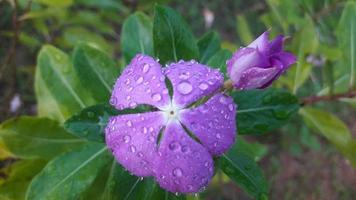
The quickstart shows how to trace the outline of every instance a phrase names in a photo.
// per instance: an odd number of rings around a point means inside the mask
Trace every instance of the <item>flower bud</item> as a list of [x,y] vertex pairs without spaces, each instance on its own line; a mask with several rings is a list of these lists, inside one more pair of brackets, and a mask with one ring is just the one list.
[[296,57],[291,53],[283,51],[283,42],[284,36],[280,35],[273,40],[269,42],[269,32],[266,31],[248,46],[240,49],[235,52],[230,60],[227,61],[227,67],[228,75],[232,81],[235,88],[243,90],[244,89],[259,89],[267,87],[283,73],[293,64],[296,62]]

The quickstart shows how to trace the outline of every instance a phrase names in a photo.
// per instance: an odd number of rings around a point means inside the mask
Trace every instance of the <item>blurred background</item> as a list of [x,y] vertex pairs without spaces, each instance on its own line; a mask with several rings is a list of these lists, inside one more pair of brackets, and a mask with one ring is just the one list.
[[[153,16],[153,7],[156,3],[170,6],[182,14],[192,30],[196,38],[200,38],[205,33],[212,30],[218,33],[222,42],[222,48],[234,51],[241,46],[246,45],[267,29],[271,29],[272,36],[283,34],[291,37],[286,41],[287,49],[297,55],[298,61],[287,74],[275,83],[274,87],[285,88],[302,99],[307,96],[344,94],[355,89],[353,72],[356,54],[356,1],[330,0],[251,0],[247,1],[237,0],[193,0],[189,1],[167,0],[154,1],[149,0],[0,0],[0,123],[13,116],[24,115],[35,115],[37,111],[34,84],[37,54],[42,45],[51,44],[65,51],[70,51],[75,44],[82,41],[94,43],[117,60],[120,66],[125,66],[120,45],[122,25],[125,19],[136,11],[141,11],[149,16]],[[355,159],[356,145],[344,149],[328,135],[342,132],[356,138],[356,97],[350,98],[333,98],[327,101],[313,102],[314,106],[322,111],[313,116],[322,122],[319,128],[304,122],[306,115],[296,115],[290,123],[279,130],[258,137],[249,136],[248,140],[253,143],[259,163],[270,183],[271,199],[354,199],[356,195],[356,172],[349,160]],[[212,189],[208,191],[206,199],[250,199],[235,184],[219,176],[213,183]],[[0,141],[0,185],[7,179],[9,167],[14,160],[2,150]]]

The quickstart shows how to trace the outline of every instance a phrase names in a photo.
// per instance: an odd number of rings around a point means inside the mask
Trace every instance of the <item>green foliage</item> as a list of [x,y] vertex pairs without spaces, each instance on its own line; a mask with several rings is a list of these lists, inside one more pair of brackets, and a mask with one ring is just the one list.
[[237,125],[239,134],[260,134],[268,132],[280,127],[286,123],[298,110],[299,106],[297,98],[286,91],[274,89],[267,89],[265,90],[250,90],[237,92],[233,92],[232,95],[236,104],[238,105],[237,116]]
[[76,46],[73,52],[73,66],[80,81],[82,85],[85,85],[89,92],[93,94],[93,98],[98,102],[108,102],[110,97],[111,91],[112,86],[114,85],[115,81],[119,74],[119,69],[115,62],[105,53],[89,45],[84,44],[80,44]]
[[200,55],[200,63],[205,64],[207,63],[212,56],[220,50],[220,46],[221,40],[219,36],[216,32],[208,32],[199,39],[197,44],[199,49]]
[[199,50],[193,35],[190,30],[187,24],[179,14],[174,10],[170,8],[163,6],[155,6],[154,18],[153,29],[153,39],[155,56],[159,58],[163,63],[170,61],[177,61],[181,59],[187,60],[192,59],[198,59],[199,55]]
[[212,67],[215,68],[220,69],[220,70],[225,76],[226,79],[227,77],[226,73],[227,71],[226,66],[226,62],[230,57],[231,59],[232,54],[229,50],[223,49],[217,52],[208,60],[207,65]]
[[229,151],[222,156],[220,160],[221,168],[225,174],[229,176],[233,180],[242,188],[246,191],[251,195],[257,199],[268,199],[268,186],[266,181],[261,170],[255,162],[253,158],[243,152],[245,150],[238,150],[242,147],[239,145],[234,145]]
[[338,118],[332,114],[315,108],[304,108],[299,111],[308,126],[317,131],[333,144],[344,154],[346,158],[348,158],[353,165],[356,166],[356,157],[355,153],[356,147],[356,139],[353,139],[351,134],[349,130],[345,124]]
[[33,199],[37,200],[44,199],[77,199],[82,192],[91,185],[102,168],[109,163],[110,157],[105,146],[101,144],[91,144],[86,146],[80,150],[67,153],[60,156],[49,162],[46,166],[32,181],[26,194],[26,199],[29,200]]
[[154,52],[153,53],[152,28],[153,30],[152,20],[142,12],[136,12],[136,13],[128,17],[125,21],[123,25],[121,37],[121,45],[124,56],[127,63],[129,63],[136,54],[141,53],[147,55],[153,56]]
[[0,136],[5,144],[7,148],[14,156],[22,158],[35,158],[48,159],[62,152],[72,150],[79,146],[83,144],[83,140],[73,136],[65,131],[62,127],[60,127],[57,121],[50,120],[45,118],[29,117],[22,117],[11,119],[1,124],[0,129]]

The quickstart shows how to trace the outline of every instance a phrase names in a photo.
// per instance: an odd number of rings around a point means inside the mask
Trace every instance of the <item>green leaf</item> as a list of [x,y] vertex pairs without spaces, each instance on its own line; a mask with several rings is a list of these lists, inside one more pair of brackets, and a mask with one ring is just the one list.
[[121,34],[121,48],[127,63],[137,54],[140,53],[147,55],[154,56],[153,47],[153,37],[152,31],[153,27],[151,19],[142,12],[136,12],[128,17],[124,22]]
[[260,134],[264,133],[269,132],[286,124],[291,117],[296,113],[299,107],[298,101],[296,97],[285,91],[271,88],[272,89],[260,90],[251,90],[235,92],[232,93],[232,96],[235,102],[238,106],[237,113],[237,125],[239,134]]
[[252,196],[257,199],[268,199],[268,186],[263,174],[263,173],[254,160],[254,159],[239,150],[239,145],[235,144],[229,151],[220,158],[220,162],[221,168],[226,175],[227,175],[241,187],[245,191]]
[[74,68],[81,83],[90,91],[97,102],[108,102],[111,94],[111,90],[119,73],[119,68],[113,60],[106,54],[98,49],[87,44],[82,43],[76,46],[73,52],[73,62]]
[[72,47],[82,42],[86,43],[90,43],[100,49],[109,54],[113,54],[113,46],[105,40],[105,38],[100,35],[89,30],[81,27],[69,27],[71,28],[67,28],[64,32],[64,37],[66,45],[70,47]]
[[84,109],[77,114],[73,116],[64,123],[64,128],[69,132],[81,138],[84,138],[91,141],[104,142],[104,129],[108,121],[109,117],[120,114],[121,113],[109,105],[101,104],[93,106]]
[[109,163],[110,157],[105,146],[105,145],[93,143],[84,147],[80,151],[75,151],[61,155],[49,162],[46,166],[32,181],[26,194],[26,200],[59,199],[78,199],[79,195],[89,187],[95,179],[97,175],[103,167]]
[[73,4],[73,0],[35,0],[35,2],[41,3],[48,6],[59,7],[67,7]]
[[[36,97],[39,104],[40,116],[46,116],[57,119],[57,118],[63,121],[73,114],[86,107],[95,104],[95,101],[92,96],[79,81],[77,76],[67,55],[55,47],[48,45],[42,47],[37,59],[37,68],[35,84],[36,88]],[[45,110],[49,108],[49,112]]]
[[305,121],[307,126],[318,132],[322,135],[333,144],[334,144],[339,151],[344,154],[344,156],[348,158],[355,167],[356,165],[356,157],[355,153],[356,149],[356,139],[353,139],[351,134],[347,126],[338,118],[332,114],[325,111],[314,108],[308,108],[310,107],[301,109],[299,113],[303,116],[304,121]]
[[199,51],[195,41],[194,37],[187,24],[181,16],[174,10],[168,7],[162,6],[155,6],[154,20],[153,29],[153,34],[154,48],[155,56],[159,58],[163,63],[170,61],[177,61],[180,59],[186,60],[193,59],[198,59],[199,55]]
[[207,65],[220,70],[225,76],[226,78],[226,61],[231,58],[232,54],[229,50],[223,49],[221,50],[219,50],[216,54],[211,57],[207,63]]
[[82,197],[81,199],[86,200],[114,200],[118,199],[127,200],[134,200],[138,199],[142,200],[161,199],[185,199],[183,195],[177,197],[174,195],[161,189],[157,183],[155,182],[153,178],[141,178],[130,174],[113,159],[111,164],[102,172],[98,175],[98,179],[96,181],[87,191]]
[[351,74],[349,82],[350,87],[351,86],[355,85],[356,69],[356,33],[356,2],[350,0],[346,3],[338,26],[336,31],[340,47],[343,51],[342,64],[346,67],[350,69],[349,72]]
[[243,153],[254,159],[256,161],[260,160],[263,156],[267,154],[268,150],[266,146],[256,142],[252,143],[247,142],[243,139],[241,137],[237,139],[236,144],[238,146],[236,154],[237,153]]
[[205,64],[208,62],[213,55],[220,50],[221,39],[220,39],[219,35],[215,32],[211,31],[202,36],[203,37],[199,39],[197,44],[199,49],[200,55],[200,63]]
[[5,182],[1,184],[0,189],[0,199],[5,200],[21,200],[25,199],[25,195],[26,191],[31,179],[43,168],[46,163],[44,160],[25,160],[17,161],[10,166],[9,169],[10,173],[8,175],[5,179]]
[[58,122],[45,118],[29,117],[25,117],[14,118],[7,121],[0,125],[0,136],[8,149],[13,154],[18,157],[25,158],[44,158],[48,159],[60,153],[74,149],[83,144],[84,140],[77,138],[66,132],[63,128],[59,126]]

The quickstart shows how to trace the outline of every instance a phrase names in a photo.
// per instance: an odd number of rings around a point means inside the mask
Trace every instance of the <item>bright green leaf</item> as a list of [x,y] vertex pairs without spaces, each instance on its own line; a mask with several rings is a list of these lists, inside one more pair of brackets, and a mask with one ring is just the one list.
[[108,102],[111,94],[111,90],[117,78],[119,73],[119,69],[115,62],[105,53],[94,47],[90,45],[82,43],[76,46],[73,52],[72,61],[73,59],[73,65],[79,79],[82,84],[90,91],[97,102]]
[[137,12],[133,14],[126,19],[123,25],[121,36],[121,48],[127,63],[137,54],[140,53],[147,55],[153,56],[154,52],[153,53],[152,23],[151,19],[142,12]]
[[75,151],[61,155],[49,162],[46,166],[32,181],[26,194],[26,200],[45,200],[49,199],[54,200],[70,200],[78,199],[79,195],[91,185],[103,167],[109,163],[110,159],[106,146],[101,144],[90,144],[78,151]]
[[39,106],[39,111],[41,116],[46,116],[57,119],[57,118],[63,121],[73,114],[86,107],[95,104],[95,101],[92,96],[87,90],[84,85],[80,84],[77,76],[67,55],[53,46],[45,45],[40,52],[37,59],[37,71],[35,83],[36,89],[36,96]]
[[253,34],[252,34],[247,21],[244,15],[238,15],[237,18],[237,24],[236,26],[239,38],[240,38],[244,45],[247,45],[253,41]]
[[194,59],[198,59],[199,55],[199,51],[195,41],[194,37],[187,24],[182,17],[176,11],[171,8],[163,6],[155,6],[154,22],[153,27],[153,34],[154,48],[155,56],[159,58],[163,63],[170,61],[177,61],[181,59],[185,60]]
[[18,157],[25,158],[50,158],[60,153],[74,149],[83,144],[84,140],[77,138],[66,132],[63,128],[59,126],[58,122],[48,119],[44,118],[30,117],[21,117],[17,118],[14,118],[7,121],[0,125],[0,136],[8,149],[13,154]]
[[48,6],[59,7],[67,7],[73,4],[73,0],[35,0],[35,2],[41,3]]
[[231,58],[232,54],[229,50],[223,49],[219,51],[208,60],[207,65],[220,70],[225,76],[226,78],[226,70],[227,72],[226,65],[226,61]]

